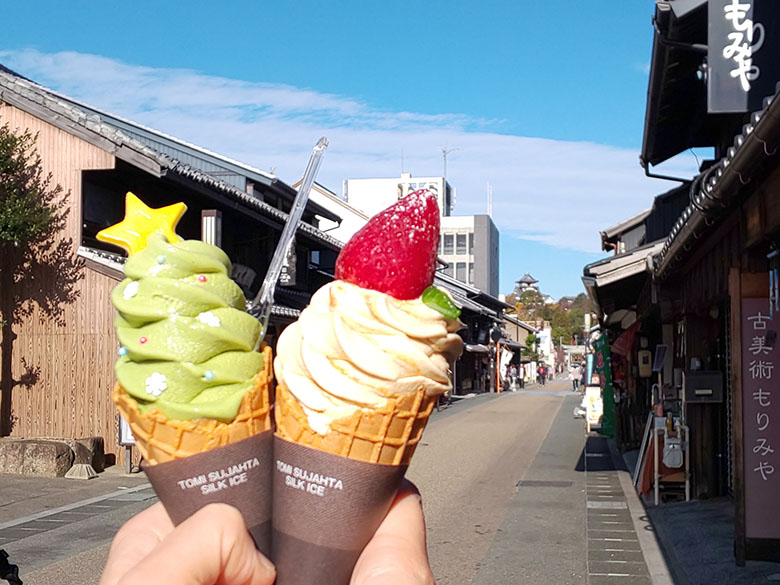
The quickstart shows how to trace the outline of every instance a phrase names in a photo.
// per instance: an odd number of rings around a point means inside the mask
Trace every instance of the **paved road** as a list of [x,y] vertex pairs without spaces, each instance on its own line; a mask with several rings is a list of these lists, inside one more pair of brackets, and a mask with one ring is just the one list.
[[[572,418],[572,410],[580,397],[570,392],[568,380],[514,392],[463,399],[433,415],[407,475],[422,491],[427,523],[430,558],[439,585],[480,585],[514,583],[548,585],[617,583],[627,585],[650,583],[617,480],[610,472],[605,448],[585,436],[583,421]],[[129,477],[117,471],[90,482],[0,477],[0,548],[5,548],[21,569],[25,585],[94,584],[98,581],[112,535],[125,520],[155,501],[142,475]],[[40,495],[30,496],[38,488]]]

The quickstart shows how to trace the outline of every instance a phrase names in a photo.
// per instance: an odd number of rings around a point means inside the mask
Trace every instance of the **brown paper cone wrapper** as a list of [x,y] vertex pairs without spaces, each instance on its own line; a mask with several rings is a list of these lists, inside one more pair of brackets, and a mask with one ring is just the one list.
[[399,400],[390,400],[387,408],[380,411],[360,410],[351,417],[333,422],[330,434],[323,436],[309,428],[305,413],[286,387],[279,382],[276,397],[277,430],[274,439],[273,501],[273,535],[272,558],[277,568],[277,585],[348,585],[357,559],[385,516],[393,500],[435,402],[435,397],[427,397],[422,389]]
[[128,422],[145,461],[144,470],[174,524],[179,524],[199,509],[211,503],[225,503],[235,506],[242,514],[258,549],[266,555],[270,554],[271,482],[273,422],[269,397],[272,358],[270,347],[264,347],[264,369],[256,375],[254,387],[245,395],[235,419],[229,423],[206,419],[181,421],[171,420],[155,409],[141,414],[136,403],[118,383],[111,395],[119,411]]

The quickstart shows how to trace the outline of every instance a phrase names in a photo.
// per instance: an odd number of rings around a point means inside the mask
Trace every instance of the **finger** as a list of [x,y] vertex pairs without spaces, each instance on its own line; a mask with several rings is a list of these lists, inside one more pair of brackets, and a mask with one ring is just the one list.
[[358,560],[350,585],[433,585],[434,581],[427,554],[424,517],[419,492],[411,482],[405,479],[387,515]]
[[174,528],[172,523],[161,503],[158,502],[132,518],[118,531],[112,543],[105,568],[99,585],[116,585],[122,576],[150,553]]
[[272,585],[275,577],[275,568],[255,547],[240,513],[233,507],[223,504],[212,504],[202,509],[177,527],[160,542],[158,546],[120,580],[118,585],[135,585],[139,583],[150,585]]

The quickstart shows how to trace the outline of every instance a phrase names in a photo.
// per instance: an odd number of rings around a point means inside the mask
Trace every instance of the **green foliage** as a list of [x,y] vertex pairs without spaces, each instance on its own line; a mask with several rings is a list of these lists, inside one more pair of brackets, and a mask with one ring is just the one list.
[[[53,184],[52,174],[44,174],[41,159],[36,150],[37,136],[27,131],[13,131],[7,123],[0,126],[0,315],[4,328],[11,328],[18,318],[31,315],[35,305],[41,309],[41,315],[61,322],[63,308],[77,296],[76,281],[81,278],[80,262],[73,252],[73,241],[62,237],[61,232],[65,226],[68,213],[67,202],[68,196],[59,184]],[[3,358],[10,352],[6,349]]]
[[581,344],[583,335],[582,331],[584,322],[584,311],[581,309],[572,309],[565,311],[559,309],[556,310],[552,320],[552,338],[556,343],[560,341],[564,344],[571,344],[575,341],[575,337]]
[[[507,303],[514,305],[516,314],[519,319],[532,324],[550,323],[552,340],[556,347],[559,343],[568,344],[583,342],[584,315],[593,310],[589,297],[583,292],[573,298],[569,297],[562,298],[557,304],[545,304],[543,293],[530,287],[517,296],[513,293],[507,297]],[[535,337],[530,335],[526,343],[530,347]],[[530,349],[525,352],[526,356],[532,354]]]
[[541,294],[537,289],[529,288],[524,291],[516,298],[512,295],[518,316],[522,321],[534,321],[544,319],[542,312],[544,307],[544,302]]
[[0,245],[9,244],[17,248],[33,245],[46,239],[60,219],[59,211],[62,205],[61,194],[62,190],[59,185],[51,187],[51,176],[44,176],[40,159],[35,149],[36,138],[29,131],[19,134],[12,132],[7,123],[0,127]]
[[39,318],[43,321],[49,320],[64,327],[64,308],[78,297],[76,283],[82,277],[81,264],[74,253],[72,240],[61,237],[60,232],[65,226],[67,214],[67,196],[59,184],[52,185],[52,174],[44,175],[41,161],[36,149],[36,137],[28,131],[16,133],[6,123],[0,127],[0,321],[3,331],[0,340],[0,436],[11,434],[16,417],[11,408],[13,391],[18,386],[34,388],[40,376],[40,366],[27,364],[23,355],[19,359],[25,371],[16,379],[13,374],[15,327],[20,320],[31,316],[36,306],[40,309]]
[[531,361],[538,361],[539,359],[538,345],[539,341],[538,337],[535,334],[531,333],[525,338],[525,345],[521,351],[521,354],[526,357]]

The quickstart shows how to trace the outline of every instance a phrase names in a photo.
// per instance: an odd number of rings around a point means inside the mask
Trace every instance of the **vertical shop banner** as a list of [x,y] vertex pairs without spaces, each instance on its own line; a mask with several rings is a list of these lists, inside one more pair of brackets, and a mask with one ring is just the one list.
[[747,538],[768,539],[780,539],[780,432],[780,349],[777,338],[780,327],[780,317],[770,318],[768,299],[742,299],[742,322],[741,327],[744,457],[745,496],[745,529]]
[[603,413],[601,430],[601,434],[611,437],[614,436],[615,427],[614,408],[614,392],[613,387],[610,354],[610,348],[607,333],[602,333],[593,345],[595,353],[594,358],[594,371],[599,377],[599,384],[602,389]]
[[707,69],[708,113],[728,113],[753,111],[761,108],[763,99],[775,93],[775,83],[780,72],[780,62],[776,57],[780,49],[780,4],[775,0],[708,0],[708,48]]

